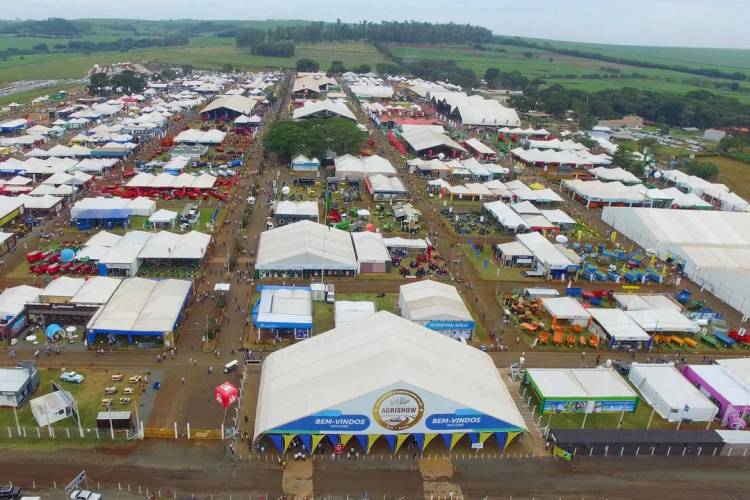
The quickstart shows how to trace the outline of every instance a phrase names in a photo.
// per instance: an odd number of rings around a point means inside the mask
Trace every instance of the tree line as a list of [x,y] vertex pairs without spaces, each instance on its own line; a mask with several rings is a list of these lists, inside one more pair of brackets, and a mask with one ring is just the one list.
[[144,91],[147,83],[145,77],[130,70],[126,70],[112,76],[102,73],[95,73],[90,76],[88,88],[89,94],[93,96],[106,96],[112,94],[127,94],[140,93]]
[[451,23],[437,24],[413,21],[401,22],[379,22],[342,23],[340,20],[335,23],[316,22],[304,25],[280,26],[267,30],[256,28],[229,30],[225,33],[235,32],[236,47],[250,50],[268,45],[287,43],[311,43],[358,40],[381,43],[460,43],[487,42],[492,40],[492,32],[488,29],[472,25]]
[[513,98],[513,105],[521,111],[541,109],[558,117],[564,116],[568,110],[572,110],[585,123],[584,127],[589,126],[597,119],[615,118],[630,114],[638,115],[649,121],[672,126],[705,128],[750,125],[750,105],[742,103],[733,98],[715,94],[704,90],[698,90],[682,94],[663,93],[627,87],[616,89],[609,89],[596,92],[586,92],[576,89],[569,89],[558,85],[544,86],[542,80],[534,80],[524,87],[524,94]]
[[279,26],[266,30],[256,28],[238,29],[236,34],[238,47],[246,47],[249,40],[256,44],[267,42],[291,41],[299,43],[310,43],[359,40],[374,42],[413,43],[450,43],[491,42],[493,38],[492,32],[486,28],[467,24],[445,23],[439,24],[413,21],[397,22],[385,21],[378,23],[364,21],[359,23],[343,23],[339,20],[334,23],[316,22],[303,25]]
[[0,51],[0,61],[13,56],[21,56],[39,54],[46,54],[52,52],[82,53],[87,54],[102,51],[114,51],[125,52],[130,50],[157,47],[170,47],[187,45],[190,41],[187,37],[179,35],[170,35],[160,38],[123,38],[112,41],[102,42],[97,42],[81,40],[70,40],[65,43],[57,43],[50,46],[46,43],[39,43],[28,49],[21,49],[10,47]]
[[72,21],[60,18],[50,18],[45,20],[32,20],[8,23],[0,27],[0,34],[15,34],[21,36],[55,36],[59,37],[72,36],[78,36],[89,31],[91,27],[89,23],[78,21]]

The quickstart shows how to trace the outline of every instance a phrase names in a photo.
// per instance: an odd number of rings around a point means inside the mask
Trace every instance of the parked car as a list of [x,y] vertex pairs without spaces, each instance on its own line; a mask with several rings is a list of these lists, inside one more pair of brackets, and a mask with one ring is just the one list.
[[102,496],[98,493],[86,490],[75,490],[69,495],[70,500],[101,500]]
[[73,383],[80,384],[85,380],[84,376],[74,371],[64,372],[59,376],[61,380]]
[[8,485],[0,487],[0,499],[8,499],[15,500],[20,497],[22,492],[22,488],[15,486]]

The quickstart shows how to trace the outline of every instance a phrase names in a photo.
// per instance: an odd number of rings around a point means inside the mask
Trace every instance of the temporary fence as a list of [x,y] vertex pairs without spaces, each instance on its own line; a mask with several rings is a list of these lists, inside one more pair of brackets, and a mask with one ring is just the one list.
[[11,427],[0,428],[0,441],[7,440],[44,440],[48,439],[63,440],[87,440],[110,441],[126,441],[138,437],[140,433],[136,430],[117,430],[93,428],[61,427],[31,427],[15,426]]

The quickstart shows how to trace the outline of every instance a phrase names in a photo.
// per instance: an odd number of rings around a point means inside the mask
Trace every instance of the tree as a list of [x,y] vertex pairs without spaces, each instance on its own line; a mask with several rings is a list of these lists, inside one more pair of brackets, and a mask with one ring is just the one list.
[[246,29],[238,30],[236,34],[236,46],[239,48],[250,48],[263,43],[266,41],[266,31],[264,30],[253,28],[248,28]]
[[50,50],[49,49],[46,43],[39,43],[41,44],[37,44],[32,47],[33,49],[34,50],[38,52],[47,52]]
[[290,160],[295,155],[299,153],[304,145],[307,137],[306,131],[300,122],[288,121],[282,121],[274,123],[263,139],[264,147],[269,151],[278,154],[286,160]]
[[252,47],[251,53],[255,55],[259,55],[271,57],[290,57],[294,56],[296,48],[295,45],[289,42],[274,42],[270,43],[264,43]]
[[320,68],[319,64],[317,61],[307,58],[302,58],[297,61],[296,66],[296,71],[301,72],[318,72]]
[[709,179],[715,177],[719,172],[719,168],[713,163],[709,162],[689,161],[685,166],[685,170],[687,174],[699,177],[703,179]]
[[359,129],[354,121],[343,118],[331,118],[324,122],[322,129],[326,136],[326,143],[329,149],[335,151],[338,155],[347,154],[353,154],[359,152],[363,145],[367,135]]
[[484,75],[484,79],[490,87],[495,87],[499,81],[501,73],[499,69],[494,67],[490,67],[485,71]]
[[372,71],[372,69],[370,65],[365,63],[360,65],[353,68],[352,69],[353,72],[360,74],[368,73]]
[[177,78],[177,72],[170,68],[166,68],[159,73],[159,79],[163,81],[169,81]]
[[643,163],[637,160],[633,155],[634,151],[631,145],[621,144],[613,155],[612,160],[614,164],[632,173],[638,177],[642,177],[645,173]]
[[524,57],[531,59],[534,58],[534,53],[531,51],[526,51],[524,52],[523,53]]
[[126,94],[138,93],[143,92],[146,86],[146,82],[144,77],[130,70],[126,70],[113,76],[110,80],[112,88]]
[[337,74],[339,75],[345,73],[347,70],[342,61],[338,60],[333,60],[326,74],[331,75]]
[[230,63],[224,63],[222,67],[222,72],[227,73],[231,73],[233,70],[233,65]]
[[193,68],[192,64],[184,64],[186,65],[182,65],[181,68],[183,75],[188,75],[192,74],[193,70]]
[[102,73],[93,73],[90,78],[89,87],[88,87],[90,95],[97,96],[106,95],[107,89],[111,83],[109,78],[106,74]]
[[597,122],[592,115],[588,113],[584,113],[580,115],[579,122],[579,130],[591,130]]

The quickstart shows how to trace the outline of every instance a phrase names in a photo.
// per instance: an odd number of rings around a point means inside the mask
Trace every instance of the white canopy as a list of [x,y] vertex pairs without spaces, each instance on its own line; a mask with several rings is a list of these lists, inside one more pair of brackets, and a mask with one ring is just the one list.
[[702,422],[712,422],[719,409],[705,396],[694,387],[673,365],[632,363],[628,376],[629,380],[633,383],[644,398],[657,412],[661,417],[670,422],[677,422],[681,420],[688,420]]
[[354,249],[349,233],[338,229],[332,228],[310,221],[305,220],[290,224],[261,233],[257,258],[256,269],[261,270],[349,270],[356,271],[357,265]]
[[[371,412],[375,401],[383,394],[395,388],[408,389],[423,398],[425,415],[454,412],[459,408],[471,410],[493,417],[519,430],[526,430],[524,422],[493,362],[486,353],[446,337],[387,312],[381,312],[324,333],[270,354],[263,363],[255,425],[255,438],[296,420],[328,410],[349,406],[350,413],[362,414]],[[425,432],[426,428],[420,420],[411,431]],[[388,432],[373,426],[371,433]]]

